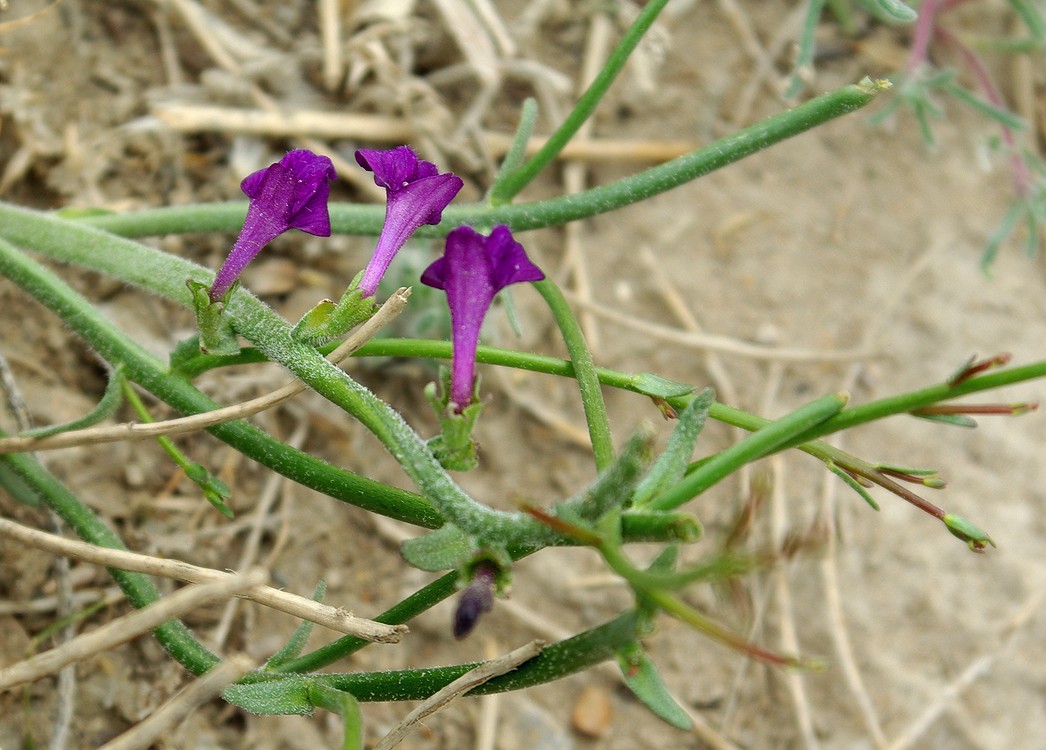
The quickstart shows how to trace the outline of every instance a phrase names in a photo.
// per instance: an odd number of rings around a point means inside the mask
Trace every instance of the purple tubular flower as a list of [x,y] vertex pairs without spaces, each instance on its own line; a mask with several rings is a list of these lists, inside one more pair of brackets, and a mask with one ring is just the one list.
[[523,247],[514,240],[508,226],[498,225],[487,238],[466,225],[455,229],[447,236],[445,253],[425,270],[421,277],[422,283],[446,291],[453,329],[453,358],[450,399],[458,414],[472,402],[476,351],[483,318],[497,293],[510,284],[545,279],[543,272],[529,260]]
[[491,563],[480,563],[474,571],[471,582],[462,592],[454,615],[453,628],[453,633],[456,639],[462,639],[472,632],[482,615],[493,608],[497,574],[497,568]]
[[387,200],[385,222],[375,251],[365,271],[359,287],[364,298],[372,296],[395,255],[414,231],[424,224],[439,224],[443,211],[464,185],[462,180],[452,173],[440,174],[434,164],[419,159],[415,152],[406,145],[389,150],[360,149],[355,152],[356,161],[365,169],[374,173],[375,184],[386,189]]
[[306,150],[293,150],[276,163],[249,175],[241,182],[241,189],[249,198],[250,202],[243,228],[233,248],[218,273],[209,293],[212,303],[222,299],[245,267],[268,242],[288,230],[295,229],[318,236],[330,236],[331,230],[328,208],[330,181],[337,178],[331,159]]

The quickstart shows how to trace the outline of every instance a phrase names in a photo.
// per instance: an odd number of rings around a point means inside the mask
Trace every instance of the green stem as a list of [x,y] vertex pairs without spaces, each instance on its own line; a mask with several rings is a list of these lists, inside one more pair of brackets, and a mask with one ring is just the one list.
[[609,421],[595,365],[578,321],[558,286],[547,279],[533,284],[548,305],[559,327],[573,364],[574,375],[577,381],[595,458],[597,471],[602,472],[614,462],[614,450]]
[[[395,605],[374,619],[378,622],[393,625],[405,623],[448,597],[456,591],[458,573],[454,571],[446,574],[429,584]],[[371,643],[352,636],[344,636],[329,644],[281,664],[269,673],[300,673],[311,672],[343,659]]]
[[[314,349],[292,339],[290,326],[256,298],[241,290],[231,298],[227,311],[237,323],[239,332],[334,403],[352,413],[384,443],[437,510],[406,492],[332,468],[326,463],[272,440],[246,423],[233,422],[209,428],[212,433],[253,458],[285,475],[306,477],[305,484],[335,497],[345,498],[360,507],[431,528],[439,526],[445,518],[481,538],[495,537],[504,546],[538,547],[569,542],[530,515],[495,510],[471,500],[435,460],[425,444],[396,411],[328,362]],[[198,266],[153,249],[88,228],[26,210],[0,205],[0,225],[36,249],[113,275],[188,305],[188,289],[173,279],[190,277],[207,282],[209,274]],[[127,340],[86,301],[53,274],[4,241],[0,243],[0,271],[59,314],[106,359],[126,364],[128,376],[187,414],[211,410],[217,406],[184,380],[168,376],[156,360]],[[335,474],[351,481],[348,487],[331,486]]]
[[[182,281],[188,276],[207,281],[210,273],[195,264],[75,223],[0,203],[0,233],[62,261],[77,263],[188,304],[188,292]],[[89,304],[49,272],[6,244],[0,246],[0,270],[55,311],[109,361],[136,367],[128,376],[186,415],[211,410],[218,406],[185,381],[168,375],[162,365],[136,345],[130,343]],[[354,475],[280,443],[244,422],[211,427],[211,432],[250,457],[303,484],[331,496],[386,515],[431,528],[443,522],[439,514],[416,495]],[[928,406],[941,400],[1046,376],[1046,361],[971,378],[956,386],[939,385],[846,410],[793,440],[788,446],[882,417]],[[551,357],[479,347],[479,361],[571,377],[575,375],[572,363]],[[451,349],[448,342],[392,339],[373,341],[361,350],[360,355],[449,358]],[[596,369],[602,383],[614,387],[657,396],[647,386],[659,383],[653,376]],[[718,403],[712,405],[712,418],[751,431],[768,424],[767,419]],[[841,454],[824,443],[810,441],[800,448],[828,462]],[[690,397],[667,398],[674,408],[684,408]]]
[[[323,357],[316,349],[295,339],[290,325],[257,298],[240,288],[228,299],[226,311],[237,332],[331,402],[348,412],[366,426],[386,447],[442,517],[477,537],[497,537],[503,545],[544,545],[556,542],[559,536],[528,514],[498,511],[473,500],[453,480],[434,457],[423,439],[405,422],[400,414]],[[190,302],[186,279],[209,284],[214,275],[199,266],[138,243],[114,237],[94,229],[8,206],[0,206],[0,225],[7,236],[40,251],[106,272],[129,283],[138,284],[188,307]],[[29,259],[10,246],[2,253],[10,260],[0,268],[7,276],[27,275]],[[89,304],[56,279],[78,302],[77,307],[97,321],[99,317]],[[32,293],[51,307],[52,289],[37,283]],[[119,352],[107,352],[106,357],[119,360]],[[110,337],[117,332],[106,323]],[[215,434],[228,425],[212,428]],[[38,278],[43,269],[36,264]],[[14,261],[17,254],[26,262]]]
[[[447,207],[440,225],[421,227],[416,236],[442,237],[458,225],[490,226],[502,223],[517,231],[553,226],[615,210],[662,193],[868,104],[885,85],[867,80],[823,95],[743,129],[691,153],[614,182],[574,194],[535,202],[494,206],[476,204]],[[76,223],[92,226],[125,236],[152,236],[175,233],[224,231],[236,232],[242,225],[248,204],[242,202],[152,209],[138,212],[81,218]],[[384,223],[384,207],[376,206],[336,203],[329,206],[334,233],[378,236]],[[17,244],[34,244],[10,233],[8,228],[0,223],[1,231]]]
[[[164,365],[124,335],[99,313],[97,309],[50,271],[4,241],[0,241],[0,272],[53,311],[90,346],[110,363],[124,363],[126,376],[184,414],[195,414],[215,410],[219,405],[182,378],[168,374]],[[417,495],[353,474],[278,441],[244,420],[213,426],[208,431],[241,452],[273,470],[322,493],[365,509],[427,528],[438,528],[444,521],[427,501]],[[39,215],[42,221],[39,237],[48,237],[51,219]],[[87,248],[104,255],[104,250],[81,237],[88,241]],[[157,276],[157,287],[167,286]],[[142,266],[148,266],[148,258],[143,258]],[[0,215],[8,207],[0,205]],[[117,239],[100,235],[108,241]]]
[[656,497],[644,507],[656,510],[667,510],[675,508],[701,493],[745,464],[779,450],[795,436],[839,413],[847,401],[845,394],[830,394],[800,408],[781,418],[770,423],[714,456],[666,492]]
[[612,52],[596,77],[579,99],[568,116],[533,157],[520,168],[506,175],[491,193],[491,203],[495,205],[507,203],[515,196],[551,163],[591,115],[604,97],[612,83],[623,68],[629,57],[669,0],[651,0],[643,9]]
[[[636,639],[636,622],[634,613],[627,612],[602,625],[547,647],[536,657],[512,672],[494,679],[471,691],[470,696],[513,691],[561,679],[612,658],[616,650]],[[455,679],[479,665],[479,662],[437,668],[361,673],[313,675],[308,678],[350,693],[361,702],[378,701],[423,700]]]
[[829,434],[838,432],[892,415],[905,414],[939,403],[977,392],[992,390],[1016,383],[1046,377],[1046,360],[1025,365],[993,371],[967,379],[953,386],[946,382],[909,392],[881,399],[840,411],[837,415],[795,437],[784,447],[790,447]]

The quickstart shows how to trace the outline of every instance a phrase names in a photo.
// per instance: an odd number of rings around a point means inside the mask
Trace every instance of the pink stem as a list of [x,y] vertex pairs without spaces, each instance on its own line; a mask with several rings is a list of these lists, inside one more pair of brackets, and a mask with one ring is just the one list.
[[[989,103],[1001,109],[1006,109],[1006,104],[1001,93],[995,85],[990,75],[978,56],[954,35],[944,29],[938,28],[937,32],[944,41],[953,48],[973,75],[980,89]],[[1013,131],[1003,123],[999,123],[1002,133],[1003,141],[1010,150],[1013,179],[1016,191],[1023,199],[1030,194],[1032,187],[1032,179],[1029,168],[1017,147],[1016,138]]]

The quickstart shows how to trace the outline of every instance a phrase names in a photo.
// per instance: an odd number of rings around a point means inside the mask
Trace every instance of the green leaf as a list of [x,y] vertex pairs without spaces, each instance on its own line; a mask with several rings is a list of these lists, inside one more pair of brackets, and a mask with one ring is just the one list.
[[1010,0],[1010,4],[1019,16],[1033,38],[1038,44],[1042,44],[1046,43],[1046,18],[1041,11],[1037,8],[1032,0]]
[[703,492],[745,464],[771,454],[794,442],[804,442],[803,436],[840,412],[848,401],[848,394],[841,392],[828,395],[815,400],[774,421],[767,423],[740,441],[721,451],[664,492],[654,497],[646,506],[658,510],[671,510]]
[[407,562],[423,570],[433,572],[458,568],[477,553],[477,545],[470,536],[453,524],[448,523],[438,529],[403,543],[401,551]]
[[917,19],[917,12],[906,4],[896,0],[860,0],[861,5],[880,21],[889,22],[911,23]]
[[574,518],[592,522],[597,521],[611,511],[622,507],[631,499],[643,473],[649,464],[654,432],[648,427],[642,427],[634,433],[617,458],[597,478],[591,485],[579,495],[557,505],[556,514],[570,520]]
[[635,642],[615,651],[615,657],[623,675],[626,684],[636,697],[656,715],[674,727],[683,730],[689,730],[692,726],[692,721],[668,690],[655,666],[646,654],[641,644]]
[[[286,645],[279,651],[268,659],[263,667],[265,671],[271,670],[299,656],[310,637],[314,625],[312,621],[304,620],[298,627]],[[322,580],[317,584],[312,599],[318,602],[322,601],[326,587],[326,582]]]
[[221,301],[211,303],[208,284],[187,278],[186,285],[190,291],[200,336],[200,348],[204,353],[218,355],[229,355],[239,353],[240,347],[229,317],[225,315],[226,303],[237,288],[238,283],[234,283]]
[[[224,482],[215,476],[205,467],[198,463],[189,461],[183,463],[176,458],[175,460],[181,465],[187,477],[197,485],[203,493],[206,500],[216,509],[228,518],[233,519],[235,515],[233,510],[227,505],[226,501],[231,495],[231,490]],[[167,444],[162,443],[166,449]]]
[[941,88],[986,116],[1013,130],[1024,130],[1027,126],[1026,121],[1018,115],[1003,108],[994,105],[980,98],[961,86],[952,82],[942,84]]
[[[653,632],[657,616],[660,612],[660,608],[647,598],[643,596],[642,591],[637,588],[635,591],[636,595],[636,630],[639,635],[645,635]],[[648,567],[646,572],[666,574],[674,571],[677,563],[680,545],[672,544],[663,549]]]
[[911,415],[925,420],[948,425],[969,428],[977,428],[977,422],[969,416],[964,414],[938,414],[928,413],[910,412]]
[[309,697],[315,705],[342,716],[344,729],[343,750],[363,750],[363,733],[362,718],[359,703],[350,693],[342,691],[321,683],[314,681],[308,684],[307,688]]
[[692,400],[678,416],[678,422],[669,439],[666,447],[646,476],[638,485],[632,504],[640,507],[655,496],[681,480],[686,472],[698,437],[703,428],[712,404],[715,400],[715,394],[712,389],[706,388]]
[[222,692],[223,699],[251,713],[261,715],[311,715],[315,707],[309,694],[309,679],[302,675],[289,675],[280,678],[230,686]]
[[494,204],[505,201],[496,199],[502,192],[503,183],[517,172],[523,164],[526,156],[526,148],[534,128],[538,111],[536,99],[529,97],[522,104],[519,121],[510,147],[488,191],[488,196]]
[[640,373],[632,379],[630,384],[636,391],[655,398],[671,399],[684,397],[694,392],[694,387],[684,384],[650,373]]
[[112,416],[116,411],[122,402],[122,392],[123,366],[118,364],[111,373],[108,382],[98,405],[86,415],[62,424],[43,427],[27,430],[21,433],[22,436],[43,437],[93,426]]
[[877,503],[867,491],[855,478],[832,463],[827,463],[826,466],[832,473],[839,477],[845,482],[870,506],[875,510],[879,512],[880,508]]
[[981,552],[990,544],[994,548],[996,545],[989,535],[964,517],[953,514],[947,514],[941,519],[951,534],[964,541],[972,551]]

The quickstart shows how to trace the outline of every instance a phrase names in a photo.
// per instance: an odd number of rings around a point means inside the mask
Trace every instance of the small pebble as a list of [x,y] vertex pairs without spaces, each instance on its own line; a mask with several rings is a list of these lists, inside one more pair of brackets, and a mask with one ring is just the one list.
[[572,716],[572,726],[577,732],[588,737],[597,738],[604,736],[609,729],[612,722],[612,708],[609,694],[602,688],[592,685],[588,685],[580,692],[574,705]]

